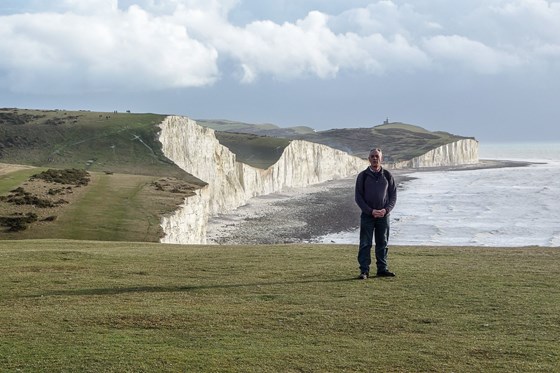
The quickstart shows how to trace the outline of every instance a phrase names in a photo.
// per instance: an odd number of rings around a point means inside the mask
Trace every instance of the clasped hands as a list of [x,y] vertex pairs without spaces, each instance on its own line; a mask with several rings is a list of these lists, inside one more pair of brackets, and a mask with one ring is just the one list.
[[386,214],[386,209],[382,209],[378,210],[374,209],[373,211],[372,209],[372,216],[375,218],[381,218],[385,216]]

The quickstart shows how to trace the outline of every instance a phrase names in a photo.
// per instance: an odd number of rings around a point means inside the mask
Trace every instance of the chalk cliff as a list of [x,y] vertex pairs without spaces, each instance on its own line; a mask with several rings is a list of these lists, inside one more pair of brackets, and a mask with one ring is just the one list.
[[212,129],[201,127],[194,121],[184,117],[169,116],[160,125],[161,130],[159,138],[164,154],[185,171],[209,184],[197,191],[197,195],[186,199],[183,205],[172,215],[163,218],[161,223],[164,233],[161,243],[206,243],[206,228],[209,216],[232,210],[244,204],[254,196],[272,193],[291,187],[303,187],[312,184],[353,175],[367,167],[367,161],[338,150],[319,144],[298,140],[292,141],[285,149],[279,160],[266,170],[258,169],[236,161],[236,155],[218,142]]
[[[266,170],[255,168],[243,163],[236,161],[236,155],[218,142],[213,129],[200,126],[194,121],[185,117],[169,116],[160,125],[161,131],[159,137],[164,154],[182,169],[208,184],[197,191],[195,196],[186,198],[183,204],[171,215],[162,218],[161,224],[164,235],[160,242],[183,244],[206,243],[206,229],[209,217],[229,211],[243,205],[252,197],[277,192],[290,187],[300,187],[355,175],[369,165],[367,161],[321,144],[298,140],[293,140],[285,149],[279,160]],[[449,166],[478,163],[478,144],[476,140],[465,139],[442,146],[409,161],[388,165],[388,168],[411,168]]]
[[469,164],[475,164],[479,162],[478,153],[478,141],[471,139],[463,139],[455,142],[444,145],[434,149],[420,156],[407,161],[402,161],[391,165],[391,168],[399,169],[410,168],[437,167],[450,166],[455,166]]

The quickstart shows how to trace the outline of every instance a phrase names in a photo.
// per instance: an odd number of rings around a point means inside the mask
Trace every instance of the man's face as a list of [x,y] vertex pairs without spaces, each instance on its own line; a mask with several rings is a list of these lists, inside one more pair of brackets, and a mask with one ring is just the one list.
[[381,165],[382,157],[382,153],[376,150],[369,153],[369,161],[372,168],[376,169]]

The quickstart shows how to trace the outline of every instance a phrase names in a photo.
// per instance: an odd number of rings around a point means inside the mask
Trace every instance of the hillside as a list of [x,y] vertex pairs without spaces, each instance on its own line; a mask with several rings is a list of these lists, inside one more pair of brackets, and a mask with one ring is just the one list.
[[382,148],[387,162],[394,162],[408,160],[426,153],[438,147],[463,139],[472,139],[472,137],[459,136],[440,131],[432,132],[417,126],[397,122],[380,125],[369,128],[350,128],[334,129],[323,131],[315,131],[307,127],[280,128],[272,125],[254,125],[240,122],[213,120],[197,120],[198,124],[220,131],[286,138],[303,140],[323,144],[362,158],[367,158],[370,149],[374,147]]
[[[161,217],[174,211],[186,198],[205,183],[181,169],[163,155],[158,138],[159,124],[166,116],[151,114],[107,113],[79,111],[0,109],[0,239],[46,238],[50,237],[76,239],[159,242],[163,234],[160,225]],[[79,182],[67,177],[75,171],[84,171]]]
[[54,168],[72,168],[85,169],[89,171],[172,177],[202,185],[201,181],[186,173],[165,157],[161,151],[161,146],[157,139],[158,125],[166,115],[119,113],[104,113],[85,111],[39,110],[28,110],[2,108],[0,112],[0,162]]

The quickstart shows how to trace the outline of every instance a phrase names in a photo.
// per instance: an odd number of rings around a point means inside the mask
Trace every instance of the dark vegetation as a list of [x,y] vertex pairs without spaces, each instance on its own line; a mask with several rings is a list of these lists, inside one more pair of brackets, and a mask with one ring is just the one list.
[[31,205],[35,207],[42,208],[46,208],[55,207],[64,203],[68,202],[60,198],[58,201],[54,201],[47,199],[38,197],[38,196],[26,191],[23,187],[19,187],[11,191],[12,192],[7,196],[0,196],[0,201],[11,203],[17,205]]
[[32,176],[31,180],[35,179],[39,179],[44,180],[48,182],[55,183],[66,184],[78,186],[83,186],[88,184],[90,180],[90,176],[88,172],[84,170],[76,169],[66,169],[62,170],[51,169]]
[[[90,176],[88,172],[84,170],[72,169],[59,170],[53,169],[49,169],[40,173],[33,175],[29,178],[29,182],[36,180],[41,180],[50,183],[67,185],[63,188],[50,188],[47,192],[47,196],[54,196],[68,193],[72,193],[72,186],[77,187],[86,186],[90,180]],[[0,202],[17,206],[29,206],[33,208],[45,209],[58,207],[69,202],[61,198],[55,200],[41,196],[27,190],[20,186],[10,191],[9,195],[0,196]],[[37,213],[17,211],[5,216],[0,216],[0,226],[7,227],[7,232],[19,232],[27,229],[29,225],[39,220]],[[47,216],[41,221],[52,221],[56,220],[57,216]]]
[[33,223],[37,221],[37,214],[33,213],[28,213],[24,214],[18,213],[8,216],[0,216],[0,226],[7,227],[9,232],[16,232],[21,231],[27,229],[28,224]]

